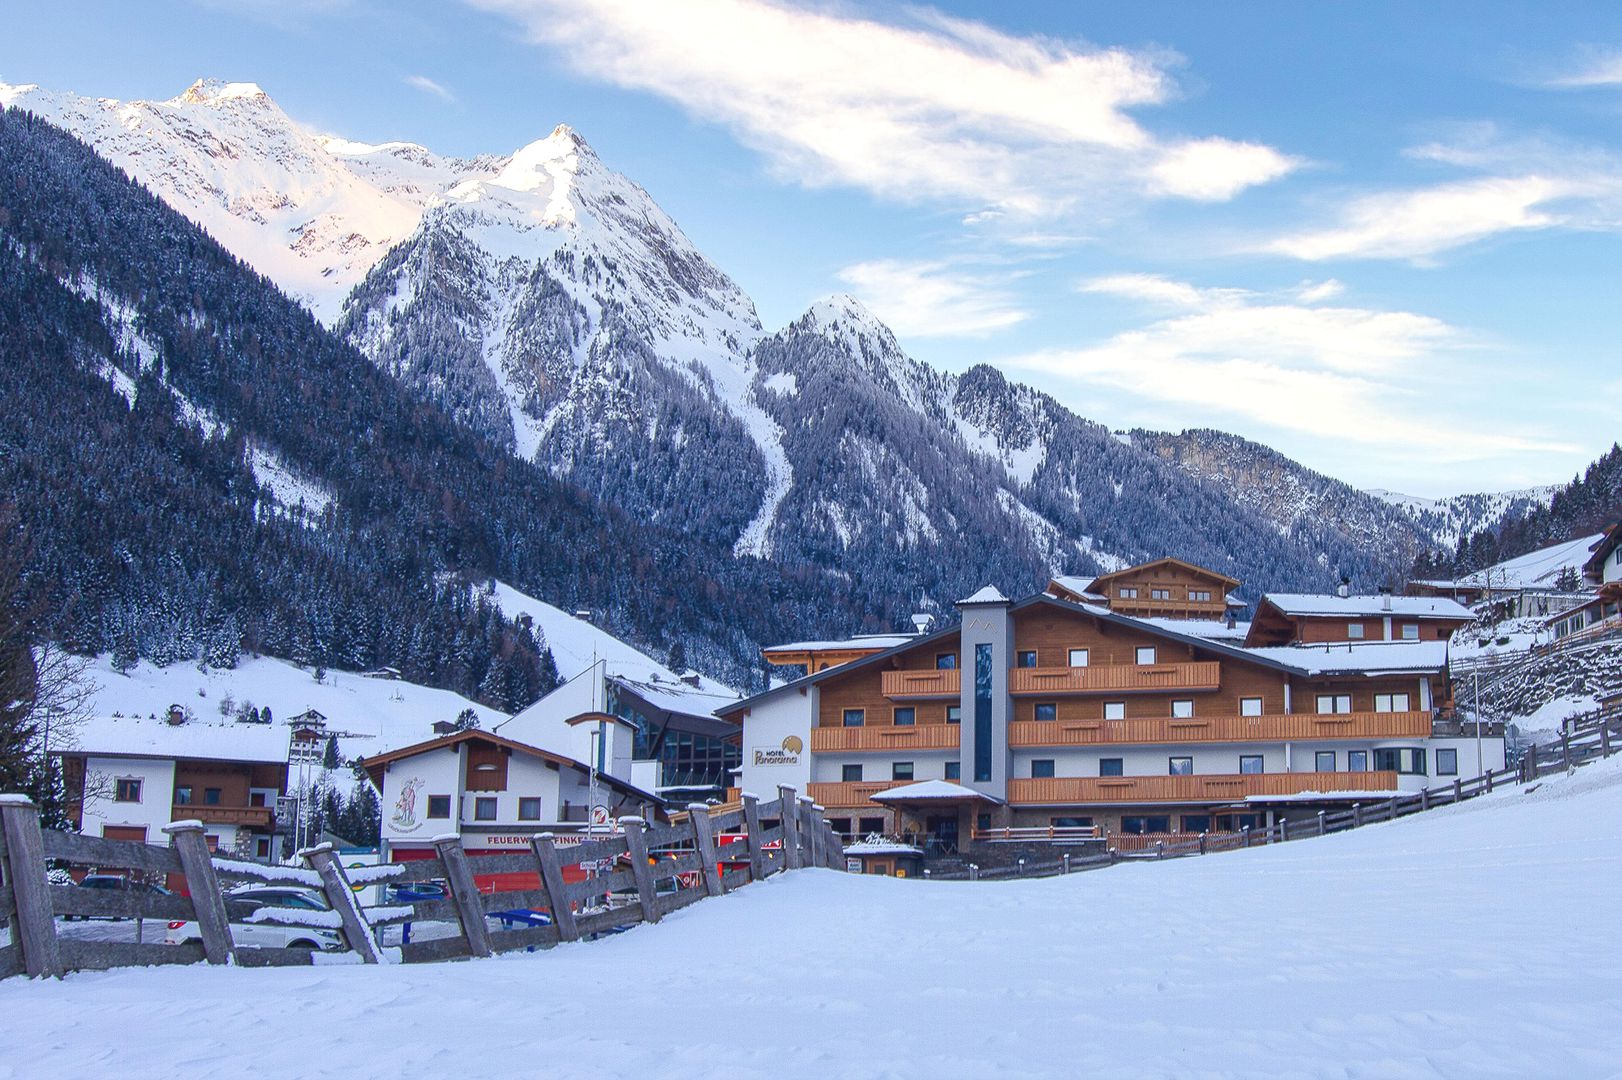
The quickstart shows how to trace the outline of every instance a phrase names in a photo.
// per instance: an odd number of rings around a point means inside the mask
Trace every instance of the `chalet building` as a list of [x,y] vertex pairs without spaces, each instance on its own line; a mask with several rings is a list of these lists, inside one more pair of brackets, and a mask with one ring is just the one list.
[[262,862],[274,859],[275,801],[288,792],[289,759],[310,737],[307,731],[278,726],[188,721],[178,708],[163,720],[134,717],[93,717],[78,730],[75,749],[59,752],[75,828],[87,835],[167,845],[163,826],[178,820],[201,820],[210,849]]
[[1163,618],[1223,622],[1245,607],[1233,594],[1242,584],[1238,579],[1177,559],[1167,557],[1092,578],[1056,577],[1050,583],[1048,592],[1071,602],[1099,604],[1116,613],[1143,618]]
[[1476,614],[1456,601],[1441,596],[1393,596],[1387,591],[1375,596],[1350,596],[1343,587],[1340,595],[1267,593],[1258,604],[1245,641],[1246,647],[1334,642],[1392,641],[1447,641],[1457,629],[1475,620]]
[[[1588,565],[1598,547],[1606,541],[1608,534],[1600,533],[1550,545],[1449,580],[1411,580],[1404,591],[1413,596],[1448,597],[1494,618],[1545,618],[1559,615],[1587,602],[1601,579],[1592,576]],[[1622,566],[1613,566],[1612,573],[1622,572]]]
[[[716,718],[715,709],[738,702],[737,694],[692,672],[679,680],[615,671],[607,661],[599,661],[535,703],[494,728],[496,734],[580,761],[596,760],[599,771],[638,788],[654,791],[677,804],[723,796],[740,754],[736,726]],[[608,751],[598,725],[571,722],[584,715],[605,715],[619,726],[612,753]]]
[[763,794],[785,783],[806,789],[849,838],[883,834],[914,839],[934,854],[991,842],[1011,829],[1068,835],[1185,833],[1240,828],[1386,798],[1396,791],[1438,787],[1504,764],[1502,728],[1484,726],[1479,763],[1474,728],[1450,720],[1446,640],[1389,641],[1249,650],[1178,631],[1163,620],[1140,620],[1100,606],[1042,593],[1013,603],[989,587],[959,603],[959,623],[791,682],[719,710],[742,725],[741,788]]
[[[639,815],[652,819],[661,802],[657,796],[578,760],[492,732],[474,729],[436,738],[365,759],[361,763],[381,797],[383,861],[411,860],[432,854],[434,837],[452,834],[460,836],[469,854],[496,854],[527,850],[532,837],[539,833],[579,834],[608,829],[620,816]],[[607,731],[604,754],[609,763],[629,753],[629,727],[608,714],[590,714],[580,718],[579,728]]]
[[1566,642],[1589,637],[1622,628],[1622,522],[1611,526],[1589,546],[1589,555],[1582,567],[1584,594],[1577,604],[1550,617],[1546,623],[1556,641]]

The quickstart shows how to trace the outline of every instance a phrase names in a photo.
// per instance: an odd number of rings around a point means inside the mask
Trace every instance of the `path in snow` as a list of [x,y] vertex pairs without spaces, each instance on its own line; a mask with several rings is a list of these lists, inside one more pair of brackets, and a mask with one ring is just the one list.
[[92,1074],[115,1062],[121,1076],[482,1076],[750,1078],[999,1077],[1615,1077],[1622,1049],[1622,921],[1602,913],[1622,887],[1622,757],[1563,777],[1384,825],[1278,847],[1027,882],[935,883],[805,872],[770,880],[610,939],[484,961],[415,967],[259,970],[161,969],[72,976],[60,983],[0,982],[7,1041],[0,1078]]

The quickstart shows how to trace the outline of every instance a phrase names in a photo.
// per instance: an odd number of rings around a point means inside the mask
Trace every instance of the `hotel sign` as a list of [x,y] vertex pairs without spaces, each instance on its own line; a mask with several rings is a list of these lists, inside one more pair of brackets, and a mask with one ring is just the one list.
[[803,742],[798,735],[787,735],[777,748],[756,748],[753,752],[753,766],[778,766],[797,765],[804,748]]

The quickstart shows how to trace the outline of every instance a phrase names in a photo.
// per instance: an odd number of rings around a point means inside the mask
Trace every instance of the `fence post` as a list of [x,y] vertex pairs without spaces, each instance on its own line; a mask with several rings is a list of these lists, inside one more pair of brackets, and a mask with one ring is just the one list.
[[700,803],[690,803],[688,807],[688,816],[696,850],[699,856],[701,879],[709,897],[722,896],[723,888],[717,863],[717,852],[707,805]]
[[761,843],[761,831],[758,805],[759,801],[756,795],[746,792],[741,794],[741,800],[746,829],[751,881],[760,881],[764,876],[764,855]]
[[548,898],[548,902],[554,925],[558,928],[560,941],[573,941],[580,938],[573,909],[568,899],[560,861],[553,833],[543,833],[532,838],[531,845],[537,861],[540,877]]
[[1529,782],[1537,778],[1537,743],[1530,744],[1528,755],[1523,759],[1521,768],[1522,774],[1522,782]]
[[183,820],[163,826],[163,831],[170,836],[186,880],[208,963],[216,966],[234,962],[234,945],[229,925],[229,917],[207,845],[203,823],[195,820]]
[[1602,758],[1607,758],[1611,755],[1610,736],[1610,726],[1608,721],[1602,721],[1600,728],[1600,734]]
[[1562,756],[1564,769],[1569,772],[1572,767],[1572,763],[1570,743],[1570,736],[1567,731],[1562,730],[1561,734]]
[[783,834],[782,847],[785,869],[797,869],[801,866],[798,833],[798,807],[795,788],[779,784],[780,815]]
[[50,897],[38,808],[24,795],[0,795],[0,821],[3,825],[5,844],[5,881],[12,887],[15,912],[12,927],[21,952],[25,970],[30,977],[62,976],[65,970],[60,955]]
[[1453,783],[1452,787],[1453,793],[1453,803],[1461,802],[1463,798],[1463,784],[1462,779],[1456,778]]
[[1287,842],[1289,838],[1288,835],[1288,820],[1281,817],[1278,823],[1278,838],[1279,842]]
[[324,843],[300,853],[301,857],[321,878],[325,895],[331,908],[339,914],[342,925],[342,934],[351,951],[360,955],[363,964],[377,964],[382,961],[370,928],[356,900],[356,895],[330,843]]
[[473,957],[489,957],[492,953],[483,907],[460,837],[454,834],[437,836],[432,840],[446,872],[446,877],[470,953]]
[[1363,818],[1361,804],[1354,802],[1351,807],[1352,815],[1352,827],[1357,828],[1363,826]]
[[1203,830],[1199,835],[1198,839],[1199,851],[1200,856],[1208,853],[1207,840],[1207,834]]
[[1388,815],[1387,820],[1394,821],[1398,818],[1399,812],[1399,796],[1392,796],[1388,804]]
[[1250,839],[1251,831],[1251,827],[1247,825],[1241,827],[1242,841],[1242,847],[1247,848],[1251,845]]
[[[1067,875],[1070,873],[1070,854],[1066,852],[1062,854],[1063,869],[1063,873]],[[1201,841],[1203,854],[1203,849],[1204,843],[1202,834]]]
[[[656,888],[644,830],[644,819],[634,816],[619,818],[620,827],[626,838],[629,858],[637,890],[643,921],[647,923],[657,923],[660,919],[656,903]],[[750,848],[754,848],[754,839],[751,835]],[[745,796],[747,801],[753,796]]]
[[832,823],[829,822],[825,824],[827,841],[827,864],[830,869],[843,871],[844,867],[843,843],[833,828]]
[[[1485,793],[1490,794],[1493,790],[1495,773],[1489,770],[1486,774],[1485,779]],[[1478,784],[1478,794],[1482,793],[1480,784]]]
[[1422,789],[1420,796],[1420,805],[1421,811],[1428,811],[1431,807],[1431,800],[1429,788],[1427,787]]
[[813,868],[825,865],[826,846],[823,831],[825,823],[817,808],[807,800],[802,800],[800,810],[802,816],[807,822],[807,846],[806,865]]
[[1324,836],[1326,832],[1325,811],[1321,810],[1316,813],[1316,835],[1320,837]]
[[816,865],[814,854],[814,835],[818,818],[813,810],[814,804],[808,796],[798,796],[796,820],[797,834],[800,844],[800,867],[812,867]]

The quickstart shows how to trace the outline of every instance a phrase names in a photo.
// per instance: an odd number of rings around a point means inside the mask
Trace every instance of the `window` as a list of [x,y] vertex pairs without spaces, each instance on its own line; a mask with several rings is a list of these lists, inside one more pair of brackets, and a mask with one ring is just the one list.
[[865,725],[865,709],[856,708],[843,710],[843,726],[848,727],[860,727]]
[[477,797],[475,801],[475,807],[474,820],[479,821],[493,821],[497,819],[497,799],[493,797]]
[[270,839],[267,837],[260,837],[256,839],[256,857],[263,859],[269,857],[270,853]]
[[1031,778],[1053,778],[1055,774],[1055,759],[1034,759],[1031,764]]
[[1052,721],[1056,720],[1056,703],[1037,703],[1034,707],[1034,719],[1038,721]]
[[912,781],[914,777],[914,762],[895,762],[892,766],[892,781]]
[[1374,695],[1375,712],[1385,713],[1409,711],[1410,697],[1407,693],[1386,693]]
[[1151,598],[1155,600],[1171,600],[1171,593],[1169,589],[1161,588],[1153,588],[1151,591]]
[[1347,637],[1349,640],[1354,639],[1363,639],[1365,636],[1365,625],[1361,622],[1352,622],[1347,624]]
[[1316,697],[1317,714],[1344,714],[1352,712],[1352,699],[1350,694],[1321,694]]
[[957,667],[957,657],[955,653],[944,653],[936,655],[935,660],[936,669],[941,670],[955,670]]
[[1452,776],[1458,774],[1457,750],[1450,748],[1439,748],[1436,752],[1436,774]]
[[1037,652],[1034,650],[1022,650],[1017,653],[1017,666],[1020,668],[1033,668],[1037,666]]
[[1189,600],[1193,602],[1210,602],[1212,599],[1212,593],[1208,590],[1189,590]]
[[1264,772],[1263,755],[1241,755],[1239,759],[1239,773],[1244,774],[1260,774]]
[[1070,649],[1068,652],[1068,660],[1069,666],[1073,668],[1089,666],[1090,653],[1089,649],[1083,648],[1078,649]]
[[841,765],[841,778],[842,782],[860,782],[863,778],[862,774],[863,766],[859,763],[850,763]]
[[894,708],[893,722],[897,726],[914,726],[916,722],[916,707],[907,706]]
[[1354,772],[1368,771],[1368,750],[1349,750],[1347,754],[1347,770]]
[[1422,748],[1390,748],[1374,750],[1374,768],[1378,771],[1392,771],[1409,775],[1423,775],[1427,773],[1426,751]]
[[541,799],[537,797],[520,797],[518,807],[518,818],[522,821],[537,821],[541,819]]
[[1407,623],[1401,625],[1400,630],[1402,640],[1416,641],[1420,639],[1418,623]]
[[1104,705],[1104,720],[1125,720],[1125,702],[1106,702]]
[[1170,831],[1170,815],[1158,815],[1140,816],[1130,815],[1122,817],[1122,832],[1130,834],[1140,835],[1148,833],[1165,833]]
[[960,780],[961,776],[961,761],[946,761],[944,771],[944,779],[954,781]]
[[867,835],[875,833],[882,833],[884,830],[884,817],[863,817],[859,819],[859,827],[862,834]]
[[1315,756],[1315,772],[1336,772],[1336,753],[1332,751],[1316,751]]
[[427,812],[427,819],[449,819],[450,813],[451,795],[430,795],[428,799]]
[[973,726],[973,774],[975,782],[990,782],[992,775],[992,702],[993,680],[993,646],[987,642],[975,645],[974,717]]
[[216,834],[205,834],[205,844],[207,849],[210,853],[214,853],[218,852],[219,848],[220,837]]
[[1211,816],[1207,814],[1183,815],[1181,822],[1181,831],[1188,833],[1208,833],[1211,828]]
[[1263,699],[1259,697],[1240,698],[1240,716],[1263,716]]
[[205,805],[216,806],[221,804],[222,792],[220,788],[205,788],[203,801]]
[[1192,756],[1174,756],[1169,758],[1169,765],[1168,774],[1175,776],[1193,775]]
[[1156,663],[1156,648],[1151,646],[1136,648],[1136,663],[1139,665],[1152,665]]
[[1192,718],[1194,715],[1194,704],[1193,700],[1173,700],[1171,708],[1171,714],[1173,718]]
[[1059,816],[1050,818],[1050,825],[1055,828],[1089,828],[1093,826],[1093,818],[1089,816]]
[[961,724],[961,705],[951,705],[946,707],[946,722],[949,724]]
[[1124,775],[1124,758],[1101,758],[1099,764],[1099,776],[1104,777],[1119,777]]
[[1118,597],[1124,599],[1136,599],[1138,596],[1138,589],[1135,587],[1122,587],[1118,589]]
[[991,817],[990,813],[979,813],[976,818],[976,829],[983,831],[991,829]]
[[193,787],[190,785],[180,785],[175,788],[173,805],[191,805],[193,797]]
[[141,799],[142,787],[142,779],[117,779],[115,783],[114,801],[139,803]]
[[847,817],[837,817],[829,819],[829,824],[834,831],[842,836],[849,836],[851,831],[852,819]]

